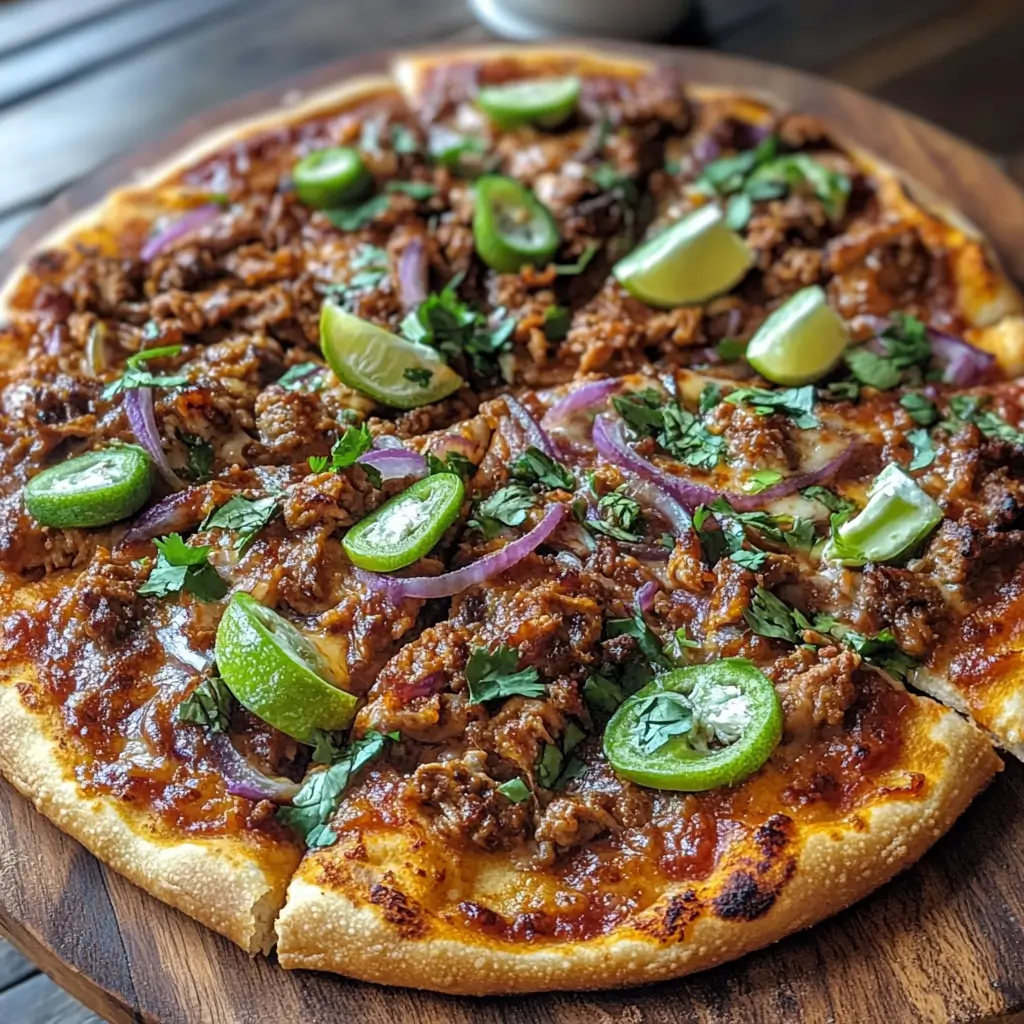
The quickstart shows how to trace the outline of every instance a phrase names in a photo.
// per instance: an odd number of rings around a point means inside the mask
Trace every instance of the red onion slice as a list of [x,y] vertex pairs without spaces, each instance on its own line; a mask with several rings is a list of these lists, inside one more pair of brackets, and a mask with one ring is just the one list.
[[418,234],[410,240],[400,254],[397,267],[399,290],[401,301],[406,310],[413,310],[427,299],[429,289],[428,278],[429,269],[427,252],[423,236]]
[[122,543],[128,545],[145,542],[155,537],[164,536],[171,533],[183,533],[202,521],[205,496],[203,488],[191,487],[165,498],[141,514],[124,536]]
[[636,607],[643,613],[649,611],[652,606],[660,588],[656,582],[648,581],[641,586],[636,595]]
[[428,467],[426,459],[418,453],[402,448],[387,447],[382,449],[372,450],[358,457],[357,462],[377,469],[383,480],[413,477],[418,479],[428,474]]
[[755,495],[730,493],[680,478],[661,470],[630,447],[626,441],[622,424],[606,415],[599,415],[595,421],[593,439],[600,454],[610,462],[656,485],[688,510],[701,505],[709,505],[719,498],[725,498],[737,511],[753,511],[774,500],[794,493],[805,487],[821,483],[835,475],[851,454],[854,447],[853,442],[838,455],[816,471],[793,475]]
[[522,430],[527,440],[528,445],[536,448],[553,459],[557,459],[556,450],[550,438],[533,416],[519,401],[510,395],[505,395],[504,401],[512,417]]
[[692,519],[685,508],[660,486],[650,481],[643,481],[635,490],[633,496],[641,504],[649,506],[658,512],[671,524],[674,537],[683,537],[692,527]]
[[299,784],[286,779],[268,776],[253,766],[237,749],[226,734],[212,734],[208,739],[208,746],[227,784],[227,791],[231,794],[255,801],[266,800],[281,804],[290,802],[301,788]]
[[499,550],[488,554],[466,567],[434,577],[420,577],[398,578],[356,569],[355,576],[373,591],[386,593],[391,600],[397,603],[406,598],[431,599],[451,597],[506,571],[535,550],[550,537],[564,519],[567,509],[563,503],[549,505],[537,526]]
[[622,380],[611,378],[586,383],[574,389],[554,403],[546,412],[541,422],[542,427],[554,426],[570,418],[575,413],[601,405],[614,393],[622,387]]
[[196,230],[215,217],[221,212],[221,207],[215,204],[207,204],[191,210],[149,239],[140,250],[140,258],[144,261],[149,262],[181,238]]
[[185,485],[172,468],[164,452],[155,417],[152,388],[134,388],[125,393],[123,407],[132,430],[139,443],[150,455],[160,474],[174,490],[181,490]]

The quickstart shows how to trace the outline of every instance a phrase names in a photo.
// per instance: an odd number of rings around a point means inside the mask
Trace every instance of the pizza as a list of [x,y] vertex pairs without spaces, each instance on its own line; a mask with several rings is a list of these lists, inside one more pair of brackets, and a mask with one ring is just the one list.
[[448,51],[399,57],[390,75],[355,79],[204,138],[53,233],[5,284],[0,344],[0,770],[42,813],[128,879],[254,954],[276,948],[279,964],[452,993],[487,994],[627,985],[674,977],[735,958],[846,908],[922,856],[1002,766],[997,749],[1024,756],[1024,310],[983,236],[949,206],[861,147],[767,98],[693,84],[651,61],[561,47]]

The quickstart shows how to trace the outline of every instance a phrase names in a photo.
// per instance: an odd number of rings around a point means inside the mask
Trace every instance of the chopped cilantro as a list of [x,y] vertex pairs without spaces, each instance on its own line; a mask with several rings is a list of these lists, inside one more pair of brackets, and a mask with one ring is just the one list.
[[509,349],[516,322],[501,309],[492,314],[497,324],[493,328],[489,325],[487,316],[460,300],[456,292],[462,278],[455,278],[439,293],[433,293],[402,321],[401,330],[409,340],[435,347],[450,361],[462,357],[467,358],[476,372],[482,375],[492,375],[496,372],[498,356]]
[[[724,453],[726,439],[709,431],[700,418],[677,404],[670,402],[663,403],[662,395],[652,388],[613,397],[613,405],[629,426],[638,434],[655,437],[660,445],[676,459],[696,468],[711,470],[718,464]],[[701,394],[702,406],[713,408],[714,391]]]
[[939,413],[935,403],[925,395],[915,392],[908,392],[900,397],[900,404],[920,427],[931,427],[939,420]]
[[324,770],[310,774],[294,798],[290,807],[282,807],[277,812],[277,818],[300,834],[311,849],[329,846],[338,838],[328,824],[338,807],[341,797],[351,780],[359,771],[383,752],[388,738],[395,739],[397,734],[384,735],[371,730],[340,752],[332,764]]
[[598,502],[599,519],[585,520],[585,526],[592,531],[601,533],[618,540],[637,543],[643,539],[644,522],[641,506],[624,492],[625,484],[614,492],[601,497]]
[[918,319],[910,315],[897,312],[891,315],[891,323],[874,343],[883,351],[877,352],[865,345],[850,348],[843,357],[855,381],[883,391],[905,384],[919,384],[930,364],[932,351],[926,326]]
[[814,404],[814,388],[809,385],[799,388],[785,388],[775,391],[758,388],[739,388],[724,397],[724,401],[734,404],[748,404],[759,415],[783,414],[792,419],[796,426],[802,429],[809,429],[819,426],[819,421],[813,410]]
[[323,381],[319,373],[327,368],[322,364],[311,362],[305,362],[291,367],[278,379],[277,384],[288,391],[317,391],[323,389]]
[[154,374],[142,365],[152,359],[169,358],[176,356],[182,351],[182,345],[176,344],[140,351],[130,356],[126,359],[126,369],[123,375],[107,384],[103,389],[102,398],[107,401],[127,391],[142,388],[177,388],[189,384],[189,378],[184,375],[162,375]]
[[586,680],[583,687],[583,697],[592,713],[596,712],[606,715],[611,715],[626,698],[626,694],[620,686],[612,679],[602,674],[592,674]]
[[391,145],[394,152],[401,154],[416,154],[420,148],[419,143],[414,133],[405,126],[400,124],[392,124],[390,133]]
[[[330,457],[322,456],[312,456],[307,460],[311,470],[315,473],[331,471],[339,471],[353,465],[361,455],[365,454],[372,446],[373,439],[367,424],[364,423],[358,427],[353,426],[346,428],[345,432],[333,443]],[[373,467],[365,466],[361,467],[367,472],[373,483],[375,475],[378,480],[373,486],[379,486],[379,474]]]
[[538,697],[544,694],[544,684],[540,682],[538,670],[533,666],[518,671],[519,653],[514,649],[503,644],[492,652],[482,647],[474,649],[469,656],[465,670],[470,703],[479,704],[516,695]]
[[531,793],[530,789],[522,779],[517,777],[502,784],[497,787],[497,791],[513,803],[519,803],[525,801],[530,797]]
[[202,483],[211,479],[215,456],[214,448],[210,443],[198,435],[176,429],[176,436],[185,446],[187,450],[187,466],[182,470],[178,473],[193,483]]
[[700,415],[704,416],[718,405],[722,401],[723,393],[721,386],[713,382],[708,382],[703,386],[698,399],[698,410]]
[[531,484],[539,484],[551,490],[559,489],[574,490],[576,485],[575,477],[568,467],[552,458],[534,446],[530,446],[512,462],[511,470],[513,478]]
[[418,181],[399,181],[395,180],[388,182],[385,186],[385,191],[392,194],[397,193],[405,194],[418,201],[422,201],[433,197],[437,192],[437,188],[433,183]]
[[207,729],[212,733],[224,733],[228,731],[233,701],[233,697],[220,676],[212,676],[202,680],[177,708],[176,716],[178,721],[198,725]]
[[665,656],[661,641],[645,620],[641,611],[637,607],[634,611],[634,618],[607,620],[606,630],[609,637],[627,635],[636,639],[645,658],[652,667],[663,669],[671,666]]
[[783,639],[795,644],[802,643],[802,631],[811,628],[811,624],[799,610],[789,606],[765,588],[759,586],[755,588],[751,604],[744,612],[744,618],[753,632],[763,637]]
[[430,475],[447,472],[456,474],[466,481],[476,473],[476,466],[464,455],[455,451],[450,451],[442,458],[430,453],[426,456]]
[[155,540],[159,555],[147,581],[138,589],[141,596],[164,597],[184,590],[203,601],[216,601],[226,594],[227,586],[208,561],[209,546],[189,547],[178,533]]
[[753,494],[759,493],[781,481],[784,475],[780,471],[768,469],[753,472],[743,485],[743,490],[748,493]]
[[964,395],[951,396],[948,404],[951,418],[942,422],[940,426],[950,432],[956,431],[962,423],[973,423],[985,437],[1017,444],[1024,444],[1024,433],[1014,427],[992,410],[983,408],[988,398],[982,396]]
[[906,437],[913,450],[913,456],[907,468],[910,472],[926,468],[934,462],[936,455],[932,440],[927,430],[923,428],[918,428],[907,433]]
[[403,373],[403,378],[424,388],[429,386],[433,376],[433,372],[425,367],[407,367]]
[[715,348],[717,355],[725,362],[733,362],[742,358],[746,351],[747,343],[735,338],[727,337],[718,342]]
[[666,690],[642,698],[637,705],[634,732],[640,751],[645,754],[652,754],[663,746],[671,737],[689,733],[694,723],[693,709],[687,697],[680,693]]
[[814,485],[802,489],[800,493],[808,499],[817,501],[832,513],[847,515],[856,508],[855,504],[823,486],[819,485]]
[[210,514],[202,525],[201,530],[219,528],[238,533],[233,546],[240,552],[245,551],[257,535],[274,517],[279,511],[278,498],[273,496],[252,500],[236,494],[226,503]]
[[516,527],[525,521],[527,512],[536,504],[537,497],[529,487],[520,483],[513,483],[501,489],[486,499],[478,503],[475,510],[475,517],[466,524],[481,531],[487,539],[491,539],[499,533],[504,526]]
[[358,203],[321,211],[333,225],[344,231],[356,231],[370,224],[379,216],[388,210],[390,206],[389,196],[385,194],[378,194]]
[[558,342],[564,340],[568,333],[571,321],[571,313],[567,308],[559,305],[549,305],[545,310],[543,316],[542,330],[547,340],[551,342]]

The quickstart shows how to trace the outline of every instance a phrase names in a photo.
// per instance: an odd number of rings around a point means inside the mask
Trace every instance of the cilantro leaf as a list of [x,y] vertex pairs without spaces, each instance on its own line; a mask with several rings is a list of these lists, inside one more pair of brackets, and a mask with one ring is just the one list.
[[488,540],[497,535],[503,526],[516,527],[525,522],[527,511],[537,503],[537,496],[529,487],[520,483],[513,483],[501,489],[477,504],[475,518],[468,521],[467,525],[481,531]]
[[497,791],[513,803],[519,803],[525,801],[530,797],[531,793],[530,789],[522,779],[517,777],[502,784],[497,787]]
[[390,132],[391,146],[394,152],[401,154],[416,154],[420,148],[416,135],[403,124],[392,124]]
[[185,446],[187,450],[187,465],[183,470],[179,470],[179,474],[192,482],[201,483],[208,481],[211,477],[215,458],[215,451],[211,444],[198,435],[176,429],[176,436]]
[[183,345],[177,344],[140,351],[127,357],[125,374],[104,386],[102,398],[107,401],[127,391],[140,388],[177,388],[189,384],[189,378],[185,375],[160,375],[151,373],[143,364],[153,359],[171,358],[181,353]]
[[[346,281],[339,283],[323,286],[321,290],[333,300],[351,309],[356,299],[360,296],[380,289],[389,276],[389,260],[387,252],[382,248],[364,242],[357,247],[349,262],[349,267],[352,272]],[[319,364],[304,364],[315,366]]]
[[582,692],[585,701],[592,714],[597,713],[610,716],[624,701],[627,695],[619,684],[607,676],[599,673],[589,675],[584,684]]
[[519,653],[514,649],[503,644],[492,652],[482,646],[472,651],[467,662],[465,672],[468,686],[470,703],[479,704],[516,695],[528,697],[538,697],[544,694],[544,684],[540,682],[538,670],[532,666],[518,671]]
[[802,643],[801,631],[812,627],[805,616],[797,609],[790,607],[769,591],[760,586],[755,588],[751,606],[744,610],[744,619],[753,632],[763,637],[783,639],[795,644]]
[[934,462],[936,454],[932,440],[927,430],[923,428],[918,428],[907,433],[906,438],[913,450],[913,457],[907,468],[910,472],[925,468]]
[[433,183],[418,181],[404,181],[394,180],[388,182],[385,186],[386,193],[399,193],[407,195],[416,200],[421,201],[433,197],[437,192],[437,188]]
[[891,315],[890,324],[877,339],[870,344],[881,349],[881,354],[864,345],[849,349],[844,356],[846,364],[856,381],[883,391],[892,389],[903,383],[920,383],[931,362],[932,350],[926,327],[917,317],[897,312]]
[[698,410],[700,415],[704,416],[718,405],[722,401],[723,393],[721,386],[713,382],[708,382],[703,386],[698,399]]
[[767,469],[753,472],[743,485],[743,490],[748,493],[752,494],[756,494],[761,492],[768,488],[773,486],[783,479],[784,474],[776,470]]
[[368,225],[390,208],[390,201],[387,194],[378,194],[358,203],[330,209],[322,210],[323,215],[336,227],[344,231],[356,231]]
[[433,371],[425,367],[407,367],[403,373],[403,378],[411,382],[415,383],[424,388],[429,386],[433,376]]
[[661,394],[653,388],[646,388],[641,390],[614,396],[612,400],[613,406],[629,427],[642,436],[656,436],[664,427],[663,399]]
[[926,427],[933,426],[939,419],[938,409],[933,401],[923,394],[915,392],[908,392],[900,397],[900,405],[908,412],[911,417],[919,426]]
[[645,754],[651,754],[664,746],[672,736],[688,734],[694,725],[694,713],[689,701],[683,694],[671,691],[661,691],[641,699],[637,704],[634,732],[640,751]]
[[663,646],[658,636],[647,623],[641,611],[637,607],[634,611],[634,618],[607,620],[606,631],[609,637],[624,635],[631,636],[637,640],[641,651],[650,665],[657,668],[667,668],[672,667],[664,653]]
[[576,485],[575,476],[568,467],[552,458],[534,446],[529,446],[516,459],[512,464],[511,471],[514,478],[532,484],[539,484],[551,490],[563,489],[573,491]]
[[198,725],[207,729],[212,733],[226,733],[229,727],[233,698],[225,683],[219,676],[212,676],[202,680],[177,708],[176,715],[178,721]]
[[809,429],[819,426],[819,421],[813,410],[815,397],[813,385],[797,388],[786,388],[775,391],[758,388],[739,388],[724,397],[724,401],[734,404],[749,404],[757,414],[766,416],[775,413],[780,413],[790,417],[799,429]]
[[236,494],[227,502],[211,513],[201,526],[201,530],[219,528],[238,533],[233,546],[237,551],[244,552],[249,546],[257,535],[279,512],[278,498],[273,496],[252,500]]
[[774,158],[778,150],[779,140],[774,136],[769,136],[753,149],[743,151],[731,156],[722,157],[707,164],[702,170],[698,182],[706,191],[723,195],[728,195],[739,191],[743,188],[746,178],[759,166]]
[[277,384],[288,391],[317,391],[323,389],[324,383],[319,373],[327,369],[324,365],[313,362],[305,362],[291,366],[278,380]]
[[736,338],[726,337],[717,343],[715,347],[716,353],[723,362],[733,362],[738,360],[744,356],[747,347],[747,343]]
[[383,752],[388,738],[394,738],[371,730],[344,749],[327,769],[310,774],[288,808],[284,806],[277,811],[277,819],[291,827],[305,839],[307,847],[312,849],[330,846],[338,838],[328,824],[339,806],[341,798],[350,781],[359,771]]
[[819,485],[813,485],[802,489],[800,493],[805,497],[811,500],[816,500],[832,513],[847,515],[856,508],[855,504],[823,486]]
[[658,443],[675,458],[691,466],[709,471],[715,468],[723,456],[726,444],[725,438],[711,433],[698,417],[676,404],[667,404],[663,411],[663,428],[658,436]]
[[560,774],[564,758],[563,753],[557,745],[546,743],[536,763],[534,771],[538,782],[545,788],[553,789]]
[[427,453],[427,462],[430,475],[447,472],[456,474],[465,481],[471,478],[475,473],[477,468],[469,458],[457,451],[450,451],[442,458],[432,453]]
[[433,346],[449,361],[466,358],[479,375],[493,375],[499,370],[498,357],[511,348],[511,336],[517,323],[501,307],[492,314],[496,326],[490,326],[488,317],[459,299],[456,292],[462,278],[455,278],[440,293],[433,293],[402,320],[401,329],[405,337],[414,342]]
[[830,618],[819,616],[814,620],[814,628],[820,632],[828,633],[857,652],[864,661],[882,669],[901,681],[906,682],[910,674],[920,665],[919,661],[901,649],[891,631],[886,628],[873,637],[866,636]]
[[[340,471],[353,465],[359,457],[371,449],[373,438],[367,424],[363,423],[358,427],[350,426],[332,445],[330,458],[322,456],[312,456],[307,460],[312,472]],[[374,471],[369,474],[372,483],[375,472],[379,481],[379,474]],[[363,466],[363,470],[372,470],[372,467]]]
[[160,554],[147,581],[138,589],[141,596],[163,597],[185,590],[203,601],[218,600],[226,594],[227,586],[207,559],[211,548],[207,546],[189,547],[178,533],[154,540]]
[[[487,142],[479,137],[462,134],[444,126],[437,125],[431,129],[428,140],[428,151],[431,158],[438,163],[457,171],[462,170],[464,162],[469,162],[471,158],[478,158],[487,153]],[[481,161],[477,159],[471,161],[475,165]]]
[[985,437],[1017,444],[1024,444],[1024,432],[1014,427],[992,410],[983,408],[988,398],[982,396],[956,395],[949,398],[949,410],[952,418],[939,425],[951,433],[963,423],[973,423]]
[[644,521],[641,506],[624,492],[625,484],[615,491],[600,498],[598,502],[598,510],[601,518],[586,520],[584,524],[590,530],[604,534],[615,539],[630,542],[638,542],[643,539]]
[[542,329],[546,339],[551,342],[558,342],[564,340],[568,333],[571,321],[571,314],[568,308],[553,304],[546,307],[543,316]]

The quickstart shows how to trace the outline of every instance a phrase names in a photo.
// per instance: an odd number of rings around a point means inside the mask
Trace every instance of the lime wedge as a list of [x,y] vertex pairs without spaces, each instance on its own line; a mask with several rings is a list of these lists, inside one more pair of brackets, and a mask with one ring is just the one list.
[[247,593],[236,593],[228,604],[217,631],[215,653],[218,669],[225,683],[241,704],[268,724],[301,742],[312,742],[314,730],[334,731],[346,728],[354,717],[358,698],[326,681],[327,666],[314,645],[290,622],[274,611],[261,605]]
[[520,80],[501,85],[482,87],[478,93],[477,102],[480,108],[500,127],[506,128],[525,123],[532,123],[541,127],[552,128],[562,123],[571,115],[577,104],[581,86],[580,79],[574,75],[556,78]]
[[462,378],[451,369],[435,349],[406,340],[327,302],[322,309],[320,325],[321,348],[328,363],[341,382],[389,406],[402,409],[411,409],[438,401],[458,390],[463,384]]
[[688,214],[620,260],[613,268],[613,274],[629,293],[647,304],[665,308],[699,303],[728,290],[741,280],[753,262],[753,254],[739,235],[727,226],[721,210],[712,203]]
[[796,293],[768,317],[750,341],[746,351],[746,359],[757,372],[774,383],[789,386],[801,386],[818,380],[838,364],[851,338],[842,319],[828,304],[824,289],[812,285]]

